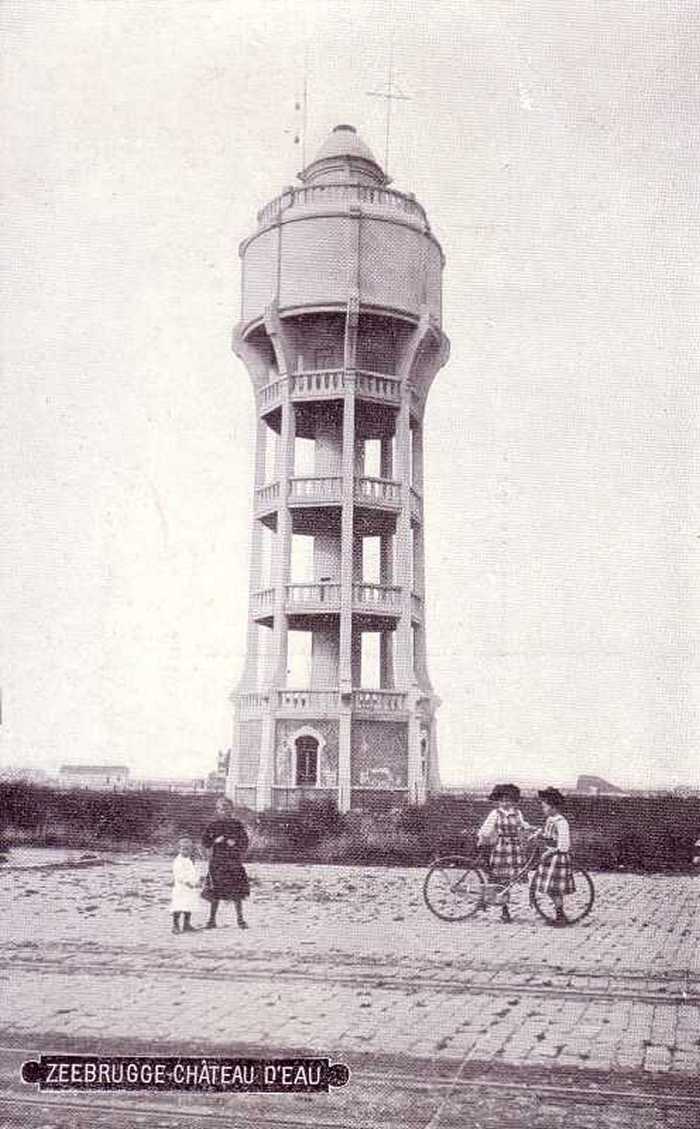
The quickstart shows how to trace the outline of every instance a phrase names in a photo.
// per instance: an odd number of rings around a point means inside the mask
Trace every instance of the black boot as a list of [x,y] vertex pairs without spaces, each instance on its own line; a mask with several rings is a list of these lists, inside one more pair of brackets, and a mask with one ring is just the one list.
[[568,925],[568,921],[565,915],[562,907],[555,907],[555,918],[547,923],[554,927],[565,927]]
[[184,919],[183,923],[182,932],[192,932],[196,931],[191,924],[191,914],[187,911],[184,915]]
[[219,899],[212,898],[210,902],[210,906],[209,919],[206,924],[206,929],[212,929],[216,928],[216,915],[219,904]]
[[507,904],[503,904],[501,914],[501,919],[502,923],[512,923],[512,918]]
[[172,931],[175,935],[180,933],[180,924],[179,926],[180,919],[180,912],[173,912],[172,917],[173,921],[172,926]]

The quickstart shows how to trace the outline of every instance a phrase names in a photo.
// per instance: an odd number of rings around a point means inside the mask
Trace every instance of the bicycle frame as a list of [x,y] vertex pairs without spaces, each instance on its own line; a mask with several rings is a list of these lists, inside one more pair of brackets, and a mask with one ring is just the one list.
[[[541,853],[540,848],[536,845],[532,847],[525,862],[522,867],[513,878],[504,883],[492,880],[487,877],[487,885],[496,887],[499,891],[497,904],[500,904],[513,888],[524,880],[528,880],[532,869],[538,865]],[[478,869],[484,871],[485,876],[488,876],[488,870],[476,864]]]

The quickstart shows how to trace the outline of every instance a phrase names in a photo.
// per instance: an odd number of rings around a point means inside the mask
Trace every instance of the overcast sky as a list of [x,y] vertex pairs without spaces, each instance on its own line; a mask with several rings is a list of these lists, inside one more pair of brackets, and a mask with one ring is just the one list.
[[[395,77],[410,100],[395,106],[389,170],[396,188],[417,193],[445,250],[444,323],[453,351],[431,390],[426,420],[427,603],[429,666],[439,696],[441,765],[446,783],[508,777],[568,784],[582,771],[641,786],[698,781],[697,521],[698,269],[700,8],[695,1],[445,0],[410,4],[394,0]],[[148,775],[205,774],[231,740],[228,695],[241,673],[245,635],[254,424],[249,376],[229,348],[239,300],[238,242],[253,230],[256,210],[293,180],[302,160],[293,139],[306,43],[309,63],[309,158],[337,122],[352,122],[380,160],[384,154],[383,106],[365,94],[386,82],[392,22],[388,3],[209,0],[4,1],[3,161],[6,192],[0,512],[2,535],[0,674],[3,696],[0,760],[6,764],[116,761]]]

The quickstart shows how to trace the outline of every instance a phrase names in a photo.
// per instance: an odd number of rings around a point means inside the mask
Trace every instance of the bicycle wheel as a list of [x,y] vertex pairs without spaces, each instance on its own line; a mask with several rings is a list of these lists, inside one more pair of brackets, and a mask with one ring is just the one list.
[[[563,911],[568,924],[573,924],[580,921],[588,915],[593,907],[595,896],[594,884],[588,872],[581,868],[574,866],[573,871],[575,887],[575,891],[563,896]],[[530,882],[530,903],[539,915],[547,921],[554,921],[556,913],[554,904],[549,894],[539,891],[537,887],[537,871]]]
[[484,892],[485,884],[483,873],[466,858],[461,856],[449,856],[437,859],[431,866],[423,883],[423,895],[426,905],[433,914],[444,921],[458,921],[467,919],[485,906]]

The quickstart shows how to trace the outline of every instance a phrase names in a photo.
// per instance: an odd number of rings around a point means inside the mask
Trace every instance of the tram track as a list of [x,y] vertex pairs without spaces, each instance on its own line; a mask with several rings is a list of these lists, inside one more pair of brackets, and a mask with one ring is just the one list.
[[[390,971],[374,971],[362,965],[352,966],[351,970],[339,972],[328,969],[273,967],[267,962],[256,961],[262,968],[236,964],[236,980],[257,983],[273,980],[290,983],[358,987],[404,993],[430,990],[446,995],[491,995],[512,994],[548,998],[593,1001],[646,1003],[655,1005],[700,1007],[700,992],[695,981],[688,977],[675,981],[658,978],[655,991],[649,989],[651,977],[644,977],[644,989],[611,973],[601,978],[606,982],[599,987],[582,986],[556,982],[556,973],[534,984],[529,976],[479,980],[477,972],[457,971],[447,977],[421,973],[398,974]],[[33,975],[86,976],[100,978],[127,977],[150,977],[153,973],[152,963],[137,964],[130,955],[129,962],[80,961],[73,954],[70,960],[43,955],[41,961],[19,958],[0,962],[0,972],[29,972]],[[231,984],[231,964],[226,969],[173,966],[158,966],[158,977]]]
[[[152,966],[153,962],[172,961],[172,948],[163,946],[116,945],[106,942],[54,941],[42,941],[41,947],[33,942],[0,942],[0,962],[13,958],[25,959],[25,953],[33,954],[41,949],[41,963],[47,958],[58,961],[61,957],[97,959],[122,957],[130,962],[140,960]],[[512,958],[498,961],[498,970],[510,973],[546,975],[598,981],[614,979],[631,983],[644,982],[665,985],[682,981],[696,986],[700,994],[700,972],[692,972],[686,968],[666,968],[663,972],[641,971],[596,963],[594,967],[583,968],[578,963],[565,966],[557,964],[545,965]],[[372,967],[377,969],[396,968],[396,963],[370,953],[361,955],[348,951],[330,950],[326,957],[327,962],[342,968]],[[444,961],[423,957],[423,967],[448,968],[459,974],[493,973],[494,966],[492,961],[461,957]],[[253,951],[239,950],[234,956],[239,962],[271,964],[280,958],[279,950],[257,948]],[[190,949],[190,956],[205,962],[213,960],[219,963],[232,957],[229,950],[212,950],[208,948]],[[319,964],[319,955],[300,952],[294,956],[298,966]],[[219,932],[225,934],[227,926],[223,926]]]

